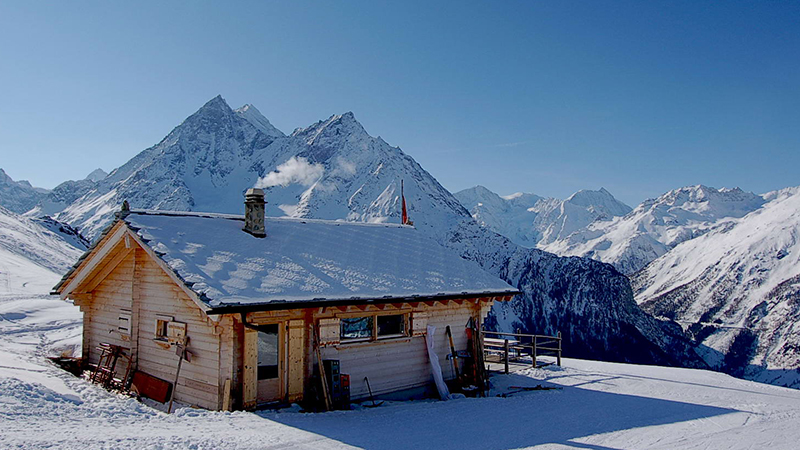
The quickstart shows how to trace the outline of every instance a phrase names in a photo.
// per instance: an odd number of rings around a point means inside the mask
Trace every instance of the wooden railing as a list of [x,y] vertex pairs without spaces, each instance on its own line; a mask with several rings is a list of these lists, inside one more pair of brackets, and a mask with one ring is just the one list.
[[556,365],[561,366],[562,338],[559,331],[556,336],[538,335],[489,331],[481,331],[484,349],[487,354],[498,355],[503,363],[505,373],[509,373],[509,361],[513,358],[519,358],[525,353],[530,354],[533,367],[543,367],[553,363],[537,364],[537,356],[556,356]]

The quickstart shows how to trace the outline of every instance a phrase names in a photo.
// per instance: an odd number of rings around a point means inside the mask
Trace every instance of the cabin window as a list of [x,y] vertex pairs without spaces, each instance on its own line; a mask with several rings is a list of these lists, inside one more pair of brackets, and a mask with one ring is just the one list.
[[341,325],[340,336],[341,340],[367,340],[373,337],[373,330],[374,316],[366,316],[362,317],[342,318],[340,323]]
[[169,327],[169,323],[172,322],[173,317],[163,316],[156,316],[155,325],[155,340],[168,341],[169,339],[169,333],[168,331]]
[[378,338],[383,338],[404,336],[406,334],[405,321],[405,314],[400,314],[398,315],[385,315],[377,316],[377,334]]
[[345,318],[340,318],[340,337],[342,342],[356,342],[399,337],[403,337],[408,335],[407,326],[407,314],[371,314],[373,315]]

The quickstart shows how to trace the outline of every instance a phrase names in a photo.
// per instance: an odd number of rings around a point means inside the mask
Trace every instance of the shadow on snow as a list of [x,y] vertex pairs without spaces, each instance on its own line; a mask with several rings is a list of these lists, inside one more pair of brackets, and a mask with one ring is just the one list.
[[[564,386],[563,390],[520,392],[504,398],[463,399],[445,402],[433,401],[407,402],[386,405],[379,408],[314,414],[261,413],[262,417],[354,446],[368,449],[425,448],[462,448],[507,449],[554,443],[599,450],[606,447],[576,442],[572,440],[593,435],[643,427],[676,423],[737,412],[737,410],[629,395],[595,391],[574,386]],[[511,374],[502,382],[509,386],[531,386],[543,382],[519,375]],[[590,382],[597,383],[608,381],[601,378]]]

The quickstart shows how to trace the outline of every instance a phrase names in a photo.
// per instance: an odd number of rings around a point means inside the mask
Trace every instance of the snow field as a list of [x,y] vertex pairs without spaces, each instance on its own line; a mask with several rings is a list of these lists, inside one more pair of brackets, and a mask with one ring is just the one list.
[[[446,401],[389,402],[380,407],[304,415],[293,408],[285,412],[211,412],[186,408],[169,415],[71,376],[48,362],[44,356],[73,347],[80,332],[78,309],[51,296],[3,295],[0,302],[0,448],[103,449],[151,448],[155,449],[358,448],[381,449],[411,448],[496,449],[525,448],[560,449],[651,448],[655,449],[752,448],[791,449],[800,437],[800,392],[738,379],[714,372],[564,359],[564,368],[527,369],[508,375],[494,375],[492,397]],[[534,386],[538,384],[557,387],[561,390],[519,392],[511,386]]]

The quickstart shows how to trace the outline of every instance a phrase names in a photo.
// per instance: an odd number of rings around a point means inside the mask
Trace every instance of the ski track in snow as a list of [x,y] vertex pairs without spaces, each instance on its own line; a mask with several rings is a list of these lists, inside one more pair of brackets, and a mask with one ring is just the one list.
[[[528,369],[516,374],[494,376],[492,397],[449,401],[390,402],[381,407],[312,414],[295,412],[211,412],[183,407],[171,416],[126,397],[111,393],[52,366],[44,356],[79,346],[81,328],[78,308],[49,295],[34,293],[0,294],[0,448],[216,449],[407,448],[476,448],[491,449],[524,448],[563,449],[651,448],[656,449],[755,448],[790,449],[800,436],[800,392],[738,379],[714,372],[565,359],[564,368]],[[519,392],[511,386],[533,386],[541,384],[563,388],[551,391]],[[503,399],[493,395],[508,393]]]

